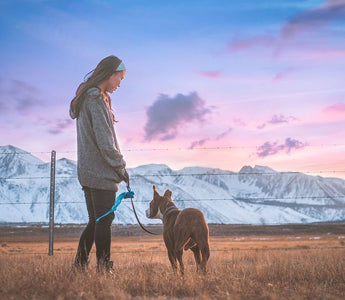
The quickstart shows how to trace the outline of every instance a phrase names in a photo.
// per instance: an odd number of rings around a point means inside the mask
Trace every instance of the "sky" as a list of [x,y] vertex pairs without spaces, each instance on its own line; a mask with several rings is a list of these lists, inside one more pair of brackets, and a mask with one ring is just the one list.
[[115,55],[122,59],[128,70],[120,88],[111,95],[116,120],[115,128],[128,168],[153,163],[165,164],[175,170],[192,166],[210,167],[237,172],[244,166],[266,166],[281,172],[301,172],[305,174],[345,178],[345,0],[286,0],[282,1],[250,0],[235,1],[231,0],[196,1],[138,0],[119,1],[93,0],[70,1],[38,0],[0,1],[0,145],[14,145],[48,162],[51,149],[57,151],[57,158],[65,157],[76,160],[76,124],[68,115],[69,105],[78,86],[101,59],[109,55]]

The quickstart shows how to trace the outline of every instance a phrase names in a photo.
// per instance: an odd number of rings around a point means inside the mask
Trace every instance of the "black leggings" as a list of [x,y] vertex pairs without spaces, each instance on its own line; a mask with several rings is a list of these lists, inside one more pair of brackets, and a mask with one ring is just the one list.
[[115,216],[113,212],[109,214],[96,223],[96,219],[104,214],[111,209],[115,201],[116,196],[116,192],[114,191],[95,189],[83,187],[89,217],[89,221],[80,238],[75,263],[83,268],[88,262],[88,257],[94,242],[96,246],[96,255],[98,264],[105,263],[110,260],[111,230],[111,224]]

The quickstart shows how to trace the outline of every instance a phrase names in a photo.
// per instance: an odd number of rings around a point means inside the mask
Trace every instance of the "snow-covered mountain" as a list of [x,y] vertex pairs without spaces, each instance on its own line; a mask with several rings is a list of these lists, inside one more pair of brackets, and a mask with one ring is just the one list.
[[[283,173],[277,172],[267,167],[257,166],[253,167],[245,166],[238,173],[217,169],[197,167],[190,167],[175,171],[163,165],[146,165],[128,169],[130,176],[132,189],[135,193],[135,206],[142,223],[160,223],[160,221],[147,219],[144,213],[153,194],[152,185],[156,185],[162,195],[166,189],[172,190],[172,198],[179,208],[190,207],[197,207],[203,211],[208,222],[228,224],[234,223],[261,224],[306,223],[312,222],[345,221],[345,180],[334,178],[324,178],[317,176],[310,176],[300,173]],[[49,222],[50,169],[50,163],[46,163],[26,152],[13,146],[1,146],[0,151],[0,222]],[[86,223],[88,218],[82,190],[77,179],[76,162],[64,158],[56,161],[55,219],[55,223]],[[129,200],[125,199],[117,210],[114,223],[127,224],[136,224],[136,220]],[[125,184],[121,183],[119,193],[126,190]]]

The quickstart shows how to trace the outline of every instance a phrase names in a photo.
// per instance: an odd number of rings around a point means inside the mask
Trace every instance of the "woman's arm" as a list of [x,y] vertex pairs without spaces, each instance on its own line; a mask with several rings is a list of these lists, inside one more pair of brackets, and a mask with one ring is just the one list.
[[88,112],[91,120],[93,133],[95,137],[97,145],[103,157],[110,166],[121,169],[125,168],[126,164],[120,151],[117,149],[113,134],[112,128],[109,126],[113,126],[110,116],[102,97],[99,93],[88,93],[85,103]]

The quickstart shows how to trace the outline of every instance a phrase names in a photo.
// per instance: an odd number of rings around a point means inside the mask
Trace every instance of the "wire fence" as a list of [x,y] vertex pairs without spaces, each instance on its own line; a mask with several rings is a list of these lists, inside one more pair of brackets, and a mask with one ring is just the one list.
[[[284,197],[248,197],[242,198],[238,197],[228,198],[201,198],[185,199],[181,198],[177,199],[174,199],[174,202],[202,202],[207,201],[205,202],[213,201],[211,202],[218,201],[249,201],[247,202],[256,201],[261,201],[260,204],[264,204],[263,201],[267,203],[285,200],[301,200],[306,199],[319,200],[323,199],[344,200],[345,196],[330,196],[324,195],[326,196],[306,196]],[[16,203],[10,202],[1,202],[0,205],[10,204],[21,205],[44,204],[46,205],[50,203],[47,201],[39,201],[35,202],[20,202]],[[63,204],[70,204],[68,203],[78,204],[85,203],[85,201],[59,201],[55,203],[56,205]],[[149,201],[144,199],[140,199],[133,201],[139,203],[146,203]],[[320,204],[320,206],[330,206],[339,207],[336,205],[326,205]],[[293,203],[291,205],[298,205],[299,203]],[[317,204],[313,204],[309,206],[317,206]],[[301,203],[299,205],[308,205]]]
[[[207,151],[212,150],[220,150],[243,149],[257,149],[262,147],[257,145],[238,145],[236,146],[225,146],[203,147],[172,147],[162,148],[164,147],[158,148],[126,148],[121,151],[124,152],[143,152],[150,151],[148,152],[155,151],[186,151],[203,150]],[[19,151],[13,150],[15,151],[4,151],[0,152],[0,156],[2,154],[8,155],[6,154],[21,155],[34,155],[41,154],[50,155],[51,151],[32,151],[28,152],[23,150]],[[345,147],[345,144],[332,143],[334,144],[306,144],[305,147],[314,148]],[[75,154],[78,152],[75,150],[62,150],[57,153],[62,154]]]
[[[154,179],[171,177],[175,178],[192,177],[200,179],[204,177],[219,177],[223,180],[230,178],[237,177],[241,179],[245,176],[290,176],[293,181],[299,174],[340,174],[345,173],[345,170],[335,170],[305,171],[303,173],[298,171],[287,171],[283,172],[271,171],[252,171],[256,169],[241,172],[221,171],[218,170],[202,172],[190,172],[174,171],[168,168],[166,173],[141,173],[129,172],[132,179],[146,177],[150,177]],[[243,197],[238,197],[210,198],[204,199],[200,198],[188,199],[175,199],[174,201],[180,202],[229,201],[260,202],[261,204],[279,201],[285,201],[309,199],[317,200],[322,199],[345,200],[345,195],[329,195],[325,194],[320,196],[314,196],[272,197],[253,197],[249,196]],[[202,147],[186,148],[182,147],[170,148],[145,148],[129,149],[123,150],[128,152],[141,151],[169,151],[212,150],[227,150],[241,148],[258,148],[258,146],[227,146],[223,147]],[[0,177],[0,183],[5,184],[7,182],[12,184],[23,181],[30,180],[34,181],[39,180],[51,181],[51,174],[48,174],[48,168],[46,171],[47,175],[35,176],[18,176]],[[32,152],[19,151],[6,151],[0,152],[0,157],[3,155],[32,155],[43,154],[50,155],[51,152],[42,151]],[[33,204],[46,205],[50,203],[47,201],[38,201],[33,203],[28,201],[22,202],[5,201],[0,201],[0,205],[31,205]],[[76,170],[70,170],[74,174],[55,176],[55,181],[66,180],[77,180]],[[345,144],[321,144],[319,145],[308,145],[308,147],[345,147]],[[56,205],[69,203],[76,204],[84,203],[84,201],[57,201]],[[59,152],[59,154],[76,154],[76,151],[68,150]],[[134,202],[146,202],[149,200],[139,199],[135,199]],[[0,199],[8,198],[4,194]],[[58,161],[57,166],[58,169]]]

